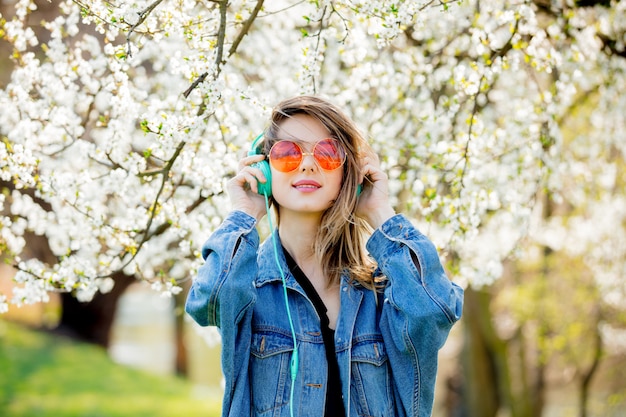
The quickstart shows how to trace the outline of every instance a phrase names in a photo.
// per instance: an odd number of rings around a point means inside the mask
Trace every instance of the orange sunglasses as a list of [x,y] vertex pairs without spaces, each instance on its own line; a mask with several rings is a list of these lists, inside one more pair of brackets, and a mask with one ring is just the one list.
[[319,141],[314,144],[312,152],[308,153],[302,151],[301,147],[295,142],[287,140],[281,140],[275,143],[272,147],[269,154],[269,159],[272,166],[277,170],[286,173],[296,170],[300,165],[305,155],[312,155],[319,167],[327,171],[332,171],[342,166],[346,158],[346,153],[339,141],[332,138],[327,138]]

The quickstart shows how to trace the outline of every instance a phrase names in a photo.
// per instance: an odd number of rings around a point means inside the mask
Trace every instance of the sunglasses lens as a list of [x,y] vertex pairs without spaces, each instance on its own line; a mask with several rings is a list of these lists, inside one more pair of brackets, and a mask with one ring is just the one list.
[[272,166],[279,171],[284,172],[290,172],[298,168],[302,159],[302,152],[296,143],[289,141],[279,141],[272,146],[269,156]]
[[345,157],[345,152],[337,140],[333,139],[324,139],[316,144],[313,152],[316,160],[321,168],[328,171],[337,169],[344,163]]

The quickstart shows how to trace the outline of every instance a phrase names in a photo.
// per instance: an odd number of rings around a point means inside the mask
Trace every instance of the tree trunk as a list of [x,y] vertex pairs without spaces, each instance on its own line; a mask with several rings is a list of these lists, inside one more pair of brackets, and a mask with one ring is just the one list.
[[180,284],[184,289],[174,297],[175,303],[174,314],[176,355],[175,360],[175,371],[177,375],[186,377],[188,374],[188,362],[187,351],[185,341],[185,314],[184,307],[188,292],[192,282],[190,280]]
[[132,283],[137,282],[134,278],[118,272],[113,278],[115,282],[113,289],[108,294],[97,293],[91,302],[80,302],[70,293],[63,293],[61,297],[62,303],[62,309],[61,318],[55,332],[62,334],[87,342],[96,344],[106,348],[109,347],[111,331],[119,299],[124,292]]
[[490,327],[489,296],[486,292],[480,292],[468,287],[465,293],[464,312],[464,324],[465,340],[462,355],[464,374],[464,381],[462,390],[466,412],[466,415],[474,417],[496,417],[501,404],[498,386],[499,382],[494,361],[494,353],[485,333],[486,327]]
[[595,328],[594,351],[592,362],[589,368],[582,376],[580,384],[580,398],[579,413],[580,417],[588,417],[588,403],[590,388],[593,377],[598,369],[603,355],[603,342],[602,335],[599,328],[600,318],[600,314],[597,312],[597,319]]
[[[494,327],[490,304],[492,296],[488,291],[476,290],[468,286],[465,293],[464,316],[465,342],[462,354],[464,377],[462,392],[465,411],[464,415],[475,417],[493,417],[506,410],[511,417],[535,417],[541,415],[543,402],[538,403],[529,397],[530,390],[525,381],[524,373],[527,365],[521,337],[510,342],[502,339],[498,336]],[[521,380],[517,382],[518,387],[514,388],[513,373]],[[519,349],[512,349],[519,343]],[[511,369],[514,363],[515,373]],[[516,358],[510,357],[516,353]]]

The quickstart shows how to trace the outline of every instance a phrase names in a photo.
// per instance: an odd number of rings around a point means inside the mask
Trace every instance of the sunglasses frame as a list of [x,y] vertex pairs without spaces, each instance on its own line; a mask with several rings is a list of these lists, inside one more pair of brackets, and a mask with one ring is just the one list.
[[[301,145],[296,141],[285,139],[276,141],[272,146],[268,154],[268,158],[271,165],[277,170],[284,173],[292,172],[298,169],[307,155],[313,156],[315,162],[319,168],[325,171],[333,171],[340,168],[344,165],[347,158],[347,154],[341,142],[335,138],[329,137],[330,138],[325,138],[318,141],[313,144],[312,152],[304,152]],[[291,170],[287,171],[284,171],[276,167],[273,163],[272,152],[276,145],[282,142],[288,142],[294,145],[300,152],[300,159],[297,166]],[[343,157],[340,164],[336,168],[328,169],[323,167],[315,154],[315,150],[319,144],[326,141],[327,141],[335,144],[335,148],[339,150]]]

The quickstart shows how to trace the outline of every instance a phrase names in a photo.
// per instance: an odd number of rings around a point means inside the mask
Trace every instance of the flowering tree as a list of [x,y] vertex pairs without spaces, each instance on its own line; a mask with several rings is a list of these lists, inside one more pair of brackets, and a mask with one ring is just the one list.
[[[626,5],[620,1],[579,2],[512,1],[362,1],[142,0],[114,3],[89,0],[59,1],[53,18],[38,22],[36,1],[20,0],[3,17],[0,36],[11,49],[12,72],[0,93],[0,181],[0,251],[17,270],[14,294],[0,294],[0,312],[14,305],[46,301],[50,292],[66,292],[82,302],[128,283],[127,277],[147,281],[166,295],[176,294],[200,264],[199,246],[229,210],[223,186],[253,138],[262,130],[272,105],[284,97],[304,93],[326,95],[352,115],[380,154],[391,179],[392,198],[397,207],[427,231],[445,256],[453,279],[475,288],[491,284],[502,276],[503,262],[530,241],[590,255],[585,258],[601,286],[623,309],[624,291],[617,280],[624,275],[625,244],[623,168],[625,123],[624,112]],[[545,192],[554,201],[580,207],[578,211],[541,216]],[[582,107],[592,126],[576,134],[563,131]],[[48,248],[46,257],[26,256],[29,242],[42,238]],[[616,242],[607,251],[604,238]],[[580,106],[588,98],[594,105]]]

